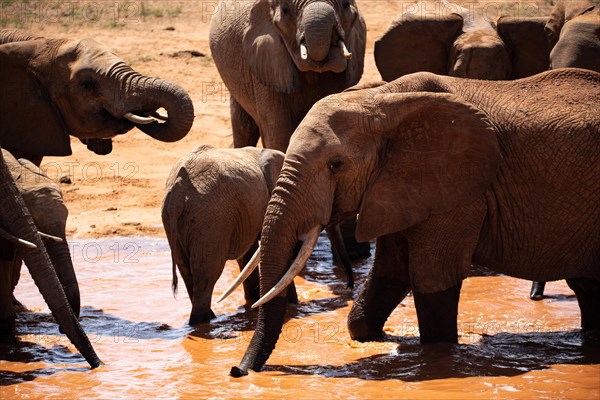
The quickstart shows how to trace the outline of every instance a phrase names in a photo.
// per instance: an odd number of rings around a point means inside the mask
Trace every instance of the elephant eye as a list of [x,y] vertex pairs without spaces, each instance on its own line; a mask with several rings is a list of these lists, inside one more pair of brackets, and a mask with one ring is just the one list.
[[335,159],[331,159],[329,163],[329,168],[331,172],[335,173],[339,171],[343,165],[343,161],[342,160],[338,158],[333,158]]
[[96,91],[97,87],[98,87],[97,82],[91,79],[83,79],[80,83],[81,86],[84,90],[89,91]]

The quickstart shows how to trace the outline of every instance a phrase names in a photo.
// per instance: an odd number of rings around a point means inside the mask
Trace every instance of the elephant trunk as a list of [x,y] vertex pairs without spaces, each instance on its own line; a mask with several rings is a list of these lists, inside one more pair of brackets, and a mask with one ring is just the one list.
[[63,243],[44,242],[46,249],[54,267],[59,280],[64,290],[66,296],[76,318],[79,318],[80,312],[80,292],[68,245],[66,238],[62,235]]
[[[285,165],[266,211],[261,237],[260,292],[261,297],[268,293],[281,279],[287,271],[292,259],[294,248],[300,237],[319,224],[304,223],[310,221],[306,216],[306,209],[319,209],[319,207],[311,207],[306,205],[312,203],[306,194],[299,190],[302,185],[290,175]],[[256,329],[252,339],[239,367],[232,367],[230,374],[235,377],[246,375],[248,370],[260,371],[275,347],[283,325],[287,301],[285,289],[265,304],[260,305]]]
[[100,366],[101,362],[95,352],[89,340],[71,309],[64,292],[30,214],[14,182],[2,155],[0,153],[0,225],[14,235],[35,244],[36,249],[18,249],[19,254],[23,259],[29,270],[34,281],[57,322],[62,330],[93,368]]
[[308,5],[304,10],[301,25],[303,31],[309,58],[318,62],[325,60],[329,53],[332,45],[337,42],[338,32],[337,28],[338,22],[334,8],[329,4],[322,1],[318,1]]
[[177,84],[163,79],[144,76],[132,70],[127,66],[123,64],[113,68],[113,74],[116,75],[120,86],[119,91],[120,102],[115,105],[110,105],[112,114],[120,118],[129,113],[136,115],[157,115],[156,110],[162,107],[167,111],[168,116],[158,118],[154,120],[138,122],[133,121],[140,130],[152,137],[163,142],[175,142],[185,137],[192,127],[194,116],[194,111],[192,101],[186,91]]

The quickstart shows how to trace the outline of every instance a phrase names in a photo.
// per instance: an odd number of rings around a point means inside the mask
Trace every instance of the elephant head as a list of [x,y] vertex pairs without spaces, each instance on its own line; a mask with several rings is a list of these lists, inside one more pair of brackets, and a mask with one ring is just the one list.
[[413,72],[424,71],[447,75],[480,79],[507,79],[510,75],[510,61],[505,45],[491,26],[472,28],[463,33],[464,17],[455,13],[432,17],[408,13],[395,20],[382,37],[375,44],[375,61],[383,79],[389,81]]
[[[62,330],[94,369],[102,364],[85,333],[73,313],[38,232],[32,219],[6,165],[4,159],[0,154],[0,230],[4,232],[0,240],[0,253],[7,255],[12,248],[13,255],[16,247],[17,256],[22,258],[30,271],[32,277]],[[23,240],[29,243],[27,248],[18,243],[23,243]]]
[[7,151],[2,149],[3,156],[20,193],[37,228],[41,232],[63,240],[44,239],[45,246],[69,302],[76,317],[79,317],[80,307],[80,292],[65,233],[68,210],[64,203],[60,187],[43,173],[37,166],[25,159],[18,160]]
[[[274,348],[282,326],[285,307],[284,289],[304,265],[322,227],[333,225],[349,215],[359,215],[356,231],[356,240],[365,241],[390,233],[404,230],[434,215],[448,211],[460,204],[468,204],[482,194],[494,179],[501,159],[497,138],[486,122],[485,115],[452,94],[423,92],[409,93],[394,93],[394,82],[378,88],[347,92],[327,97],[315,105],[292,136],[282,170],[266,211],[261,238],[260,288],[262,297],[253,307],[260,306],[256,331],[240,366],[232,369],[232,376],[246,375],[248,369],[260,370]],[[287,268],[294,247],[299,239],[305,242],[291,268]]]
[[260,0],[252,7],[249,22],[244,33],[242,45],[245,57],[249,61],[252,72],[260,82],[281,92],[290,93],[296,90],[302,73],[345,73],[348,86],[356,83],[362,74],[366,37],[366,27],[364,21],[358,11],[355,0]]
[[[557,43],[559,39],[561,31],[564,25],[569,21],[592,10],[595,6],[594,2],[590,0],[558,0],[555,5],[548,20],[544,28],[548,43],[550,48],[553,48]],[[599,5],[597,0],[596,0],[596,5]]]
[[[191,99],[181,87],[166,80],[148,77],[136,72],[105,46],[91,39],[75,40],[34,38],[18,32],[0,32],[4,44],[0,44],[0,84],[3,88],[0,97],[0,107],[4,116],[0,130],[0,141],[4,147],[21,155],[41,156],[48,155],[61,156],[71,154],[69,134],[80,138],[93,150],[99,153],[109,152],[111,148],[108,142],[113,136],[125,133],[135,126],[153,138],[167,142],[177,141],[185,136],[192,126],[194,115]],[[168,116],[155,113],[161,107],[167,110]]]

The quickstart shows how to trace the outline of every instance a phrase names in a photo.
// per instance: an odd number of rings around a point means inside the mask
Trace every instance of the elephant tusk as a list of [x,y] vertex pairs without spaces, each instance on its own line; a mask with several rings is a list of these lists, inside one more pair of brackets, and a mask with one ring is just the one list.
[[41,232],[38,231],[39,234],[42,239],[50,240],[51,241],[57,243],[63,243],[64,241],[62,238],[54,236]]
[[256,302],[250,308],[256,308],[263,305],[281,293],[293,280],[298,273],[303,269],[315,246],[320,232],[322,228],[319,224],[310,230],[306,235],[302,246],[296,258],[289,269],[277,284]]
[[129,112],[124,115],[124,119],[125,118],[134,123],[139,124],[149,124],[155,122],[154,118],[138,116],[130,112]]
[[156,111],[149,113],[149,115],[158,120],[165,121],[167,121],[169,117],[168,116],[167,114],[163,114],[158,112],[159,111]]
[[308,58],[308,53],[306,45],[303,42],[300,46],[301,59],[303,60],[307,60]]
[[0,237],[16,245],[24,247],[31,249],[36,249],[37,247],[35,244],[30,242],[23,239],[21,239],[13,235],[1,228],[0,229]]
[[231,285],[217,301],[217,304],[223,300],[231,294],[241,283],[245,281],[248,277],[256,268],[259,264],[260,260],[260,244],[259,247],[253,255],[247,264],[243,269],[240,274],[236,279]]
[[338,42],[338,46],[339,46],[345,59],[348,60],[352,59],[352,54],[347,48],[344,41],[340,39]]

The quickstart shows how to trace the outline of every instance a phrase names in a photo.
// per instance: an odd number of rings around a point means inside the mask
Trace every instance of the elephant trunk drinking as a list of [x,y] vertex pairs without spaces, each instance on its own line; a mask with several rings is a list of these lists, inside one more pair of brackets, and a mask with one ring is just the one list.
[[[287,159],[266,211],[261,238],[261,254],[260,277],[260,286],[261,300],[253,306],[260,305],[256,330],[239,367],[232,367],[230,374],[235,377],[246,375],[248,370],[260,371],[274,348],[283,325],[287,301],[286,296],[287,291],[280,289],[279,293],[265,303],[265,297],[269,295],[269,291],[285,279],[284,274],[292,279],[298,271],[290,275],[288,269],[297,240],[304,240],[303,246],[289,271],[291,271],[297,263],[300,270],[311,252],[323,222],[329,220],[330,209],[323,209],[322,204],[331,204],[326,201],[322,202],[299,193],[297,186],[291,183],[298,180],[294,176],[294,164],[301,164]],[[309,218],[305,218],[307,209],[317,211]],[[291,218],[281,218],[282,214]]]
[[29,269],[35,283],[52,313],[62,330],[93,368],[98,367],[101,363],[84,331],[73,313],[64,293],[63,289],[47,254],[41,239],[37,232],[35,225],[16,187],[3,158],[0,153],[0,211],[0,225],[14,235],[35,244],[36,249],[18,250]]

